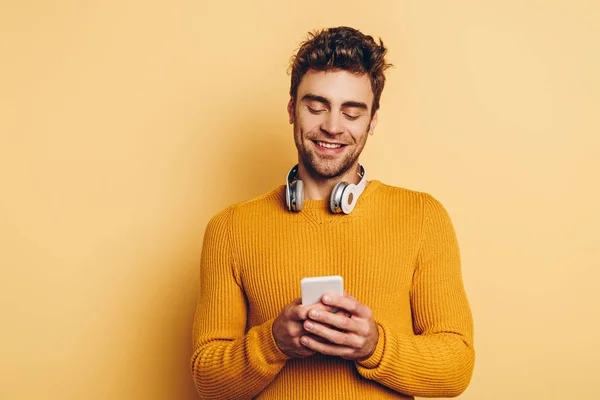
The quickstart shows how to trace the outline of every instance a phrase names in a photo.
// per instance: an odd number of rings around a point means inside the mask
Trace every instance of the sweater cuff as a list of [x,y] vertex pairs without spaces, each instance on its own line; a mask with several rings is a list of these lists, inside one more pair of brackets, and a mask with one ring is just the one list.
[[377,322],[377,326],[379,334],[379,338],[375,350],[371,356],[367,359],[361,360],[356,361],[356,363],[365,368],[369,369],[373,369],[379,366],[380,363],[383,356],[385,345],[386,338],[385,337],[385,332],[382,326]]
[[291,357],[282,352],[278,347],[272,333],[272,328],[274,319],[272,319],[259,326],[252,329],[252,335],[258,343],[259,351],[262,356],[263,361],[267,364],[275,364],[282,363],[292,358]]

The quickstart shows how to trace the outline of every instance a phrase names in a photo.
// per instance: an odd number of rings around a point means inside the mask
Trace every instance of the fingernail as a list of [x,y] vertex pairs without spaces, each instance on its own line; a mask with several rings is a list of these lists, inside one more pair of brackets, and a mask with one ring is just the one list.
[[303,344],[307,344],[308,342],[308,338],[304,337],[303,338],[302,336],[301,341]]
[[310,312],[310,316],[315,318],[319,316],[319,312],[315,310],[313,310]]
[[324,299],[325,302],[331,302],[332,299],[331,296],[325,296]]
[[306,328],[310,330],[311,329],[315,326],[310,322],[307,322],[306,324]]

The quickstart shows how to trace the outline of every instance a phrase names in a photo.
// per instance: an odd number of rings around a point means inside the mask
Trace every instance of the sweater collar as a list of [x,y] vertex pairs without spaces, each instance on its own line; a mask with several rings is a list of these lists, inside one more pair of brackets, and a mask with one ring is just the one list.
[[[341,214],[334,214],[329,209],[329,198],[322,200],[305,200],[301,211],[297,212],[285,211],[307,219],[313,223],[320,224],[336,222],[348,222],[362,215],[367,208],[368,210],[369,199],[371,195],[382,183],[377,180],[370,180],[364,191],[359,198],[353,211],[349,215]],[[285,207],[285,186],[281,186],[279,197],[284,209]]]

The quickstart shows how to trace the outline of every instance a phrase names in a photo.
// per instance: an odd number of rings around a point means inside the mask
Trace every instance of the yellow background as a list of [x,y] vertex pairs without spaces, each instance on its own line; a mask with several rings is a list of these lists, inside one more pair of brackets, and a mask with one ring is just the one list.
[[387,183],[428,192],[444,203],[453,218],[462,249],[464,280],[475,318],[477,361],[473,381],[461,399],[600,399],[599,290],[600,228],[600,134],[600,7],[596,1],[516,0],[269,2],[140,1],[11,1],[0,5],[0,305],[0,399],[193,399],[195,394],[189,371],[191,325],[197,293],[199,255],[206,222],[217,210],[280,185],[296,154],[285,110],[289,90],[288,59],[309,29],[347,24],[384,39],[395,68],[389,71],[378,127],[361,158],[371,176]]

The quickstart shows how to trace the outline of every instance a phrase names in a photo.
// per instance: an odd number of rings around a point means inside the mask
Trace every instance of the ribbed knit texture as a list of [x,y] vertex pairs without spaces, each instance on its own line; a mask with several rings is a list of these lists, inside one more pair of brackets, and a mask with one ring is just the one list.
[[[453,397],[465,390],[471,378],[474,362],[472,317],[462,282],[458,244],[450,219],[442,205],[428,194],[385,185],[378,181],[371,181],[350,215],[333,215],[328,210],[328,201],[306,201],[303,210],[296,214],[285,209],[285,192],[282,186],[258,198],[229,207],[213,217],[206,229],[200,269],[200,291],[193,332],[192,373],[201,398],[214,399],[409,399],[414,396],[431,397]],[[360,363],[318,354],[302,359],[291,359],[278,349],[272,335],[272,323],[284,306],[300,296],[300,280],[306,276],[342,275],[346,292],[371,308],[379,330],[379,341],[373,355]]]

